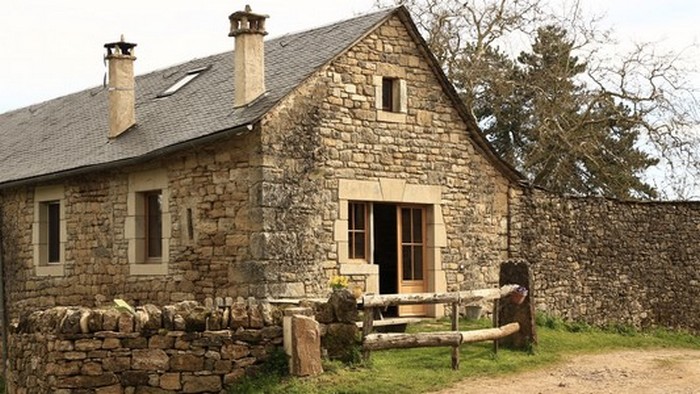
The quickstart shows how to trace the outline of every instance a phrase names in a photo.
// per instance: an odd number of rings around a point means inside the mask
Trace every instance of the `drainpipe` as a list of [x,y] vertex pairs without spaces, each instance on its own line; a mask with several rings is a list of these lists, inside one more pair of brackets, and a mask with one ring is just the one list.
[[[5,309],[5,298],[4,285],[5,281],[3,257],[4,252],[3,247],[2,224],[2,211],[0,208],[0,323],[2,326],[2,374],[3,378],[6,378],[6,371],[8,347],[7,335],[8,333]],[[5,392],[7,389],[7,380],[5,379],[6,384],[5,387]]]

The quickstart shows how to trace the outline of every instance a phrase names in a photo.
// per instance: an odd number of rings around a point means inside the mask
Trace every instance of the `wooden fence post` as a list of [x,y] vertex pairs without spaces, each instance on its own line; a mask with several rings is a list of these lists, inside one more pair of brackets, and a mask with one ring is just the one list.
[[[363,342],[368,335],[372,332],[373,328],[373,322],[374,318],[375,308],[371,307],[365,307],[364,310],[363,329],[362,334],[362,338]],[[364,361],[369,360],[370,352],[366,347],[363,351],[363,357]]]
[[[452,318],[451,331],[459,331],[459,302],[452,302]],[[451,357],[452,361],[452,369],[455,370],[459,369],[459,362],[460,364],[459,356],[459,352],[460,346],[455,344],[452,348],[452,353]]]
[[[500,299],[495,299],[493,305],[493,310],[492,314],[493,326],[495,328],[499,326],[499,317],[500,303]],[[498,339],[494,339],[493,344],[493,352],[495,356],[498,353],[499,343]]]

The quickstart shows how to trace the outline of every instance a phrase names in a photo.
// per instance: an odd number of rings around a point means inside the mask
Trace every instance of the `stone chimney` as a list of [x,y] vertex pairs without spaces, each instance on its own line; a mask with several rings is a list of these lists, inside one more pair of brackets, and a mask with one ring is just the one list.
[[103,46],[108,50],[104,58],[108,61],[109,74],[108,85],[109,113],[109,138],[116,138],[135,124],[135,87],[133,64],[136,59],[134,55],[134,48],[136,44],[124,42],[123,34],[119,42],[108,43]]
[[263,36],[267,34],[265,30],[265,21],[268,16],[251,13],[250,5],[246,5],[245,10],[235,12],[229,16],[231,26],[229,36],[235,37],[234,68],[235,72],[234,79],[234,107],[239,107],[247,105],[265,92],[265,76],[264,53]]

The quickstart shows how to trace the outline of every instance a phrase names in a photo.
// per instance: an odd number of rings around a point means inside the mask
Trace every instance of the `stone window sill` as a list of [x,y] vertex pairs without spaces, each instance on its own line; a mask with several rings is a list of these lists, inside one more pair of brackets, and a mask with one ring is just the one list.
[[406,114],[404,113],[384,111],[385,110],[379,110],[377,113],[377,120],[386,122],[395,123],[406,123]]
[[340,275],[378,275],[379,271],[379,266],[375,264],[369,264],[365,262],[364,264],[356,263],[340,263]]
[[130,274],[138,276],[153,275],[168,275],[168,263],[140,263],[138,264],[130,264]]
[[53,277],[64,276],[64,264],[56,264],[54,265],[36,266],[36,276]]

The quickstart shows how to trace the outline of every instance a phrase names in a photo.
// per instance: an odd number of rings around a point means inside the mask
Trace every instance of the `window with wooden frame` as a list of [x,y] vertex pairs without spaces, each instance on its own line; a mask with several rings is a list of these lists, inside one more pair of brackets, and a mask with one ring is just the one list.
[[393,112],[397,112],[397,96],[396,92],[397,78],[382,77],[382,110],[387,111]]
[[402,280],[409,281],[423,280],[424,273],[425,247],[424,230],[425,222],[425,210],[421,208],[401,207],[401,240],[400,244],[401,250],[402,272]]
[[146,261],[160,260],[162,256],[162,194],[159,189],[158,191],[151,191],[140,193],[143,200],[144,234],[145,246],[144,248]]
[[65,259],[66,229],[64,188],[60,185],[54,186],[44,186],[35,188],[34,203],[34,215],[32,231],[35,272],[37,276],[62,276]]
[[125,220],[125,237],[128,242],[127,258],[129,263],[130,275],[166,275],[170,272],[168,264],[170,257],[169,251],[172,234],[172,217],[170,211],[169,199],[170,193],[168,177],[166,169],[156,169],[129,174],[127,202],[127,216]]
[[408,99],[407,82],[405,78],[405,70],[398,68],[396,69],[387,69],[383,72],[378,70],[379,75],[373,76],[373,82],[375,89],[375,107],[377,111],[377,121],[396,123],[405,123],[408,106]]
[[389,121],[392,119],[397,120],[403,117],[396,118],[401,114],[407,114],[407,87],[406,80],[397,76],[388,76],[378,76],[374,77],[374,81],[376,98],[375,105],[380,114],[387,116]]
[[61,233],[60,235],[60,202],[58,201],[41,202],[41,216],[40,220],[43,226],[42,231],[46,241],[46,264],[58,264],[61,262],[60,255]]
[[367,259],[369,254],[369,211],[367,203],[359,202],[348,202],[348,243],[349,247],[348,254],[348,259]]

